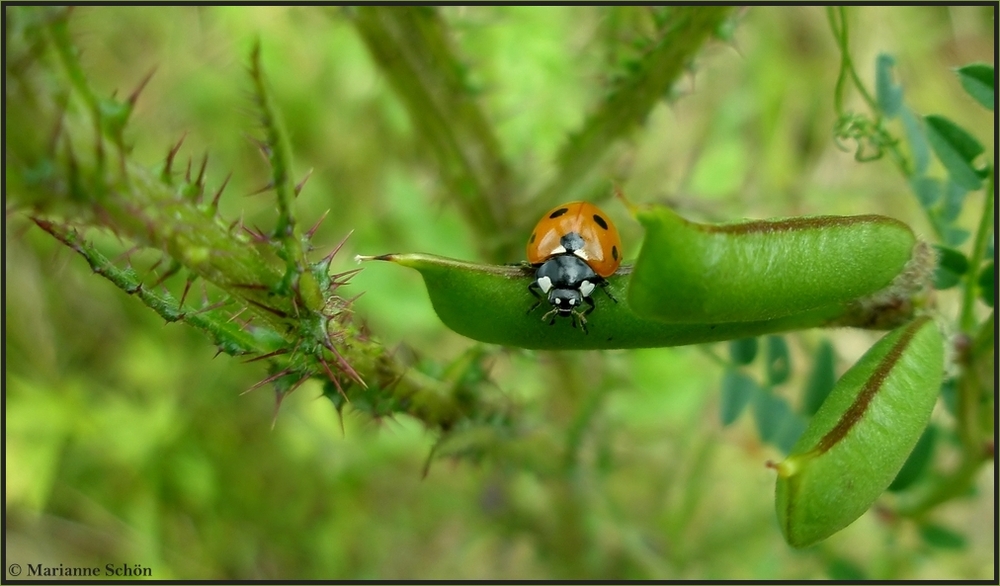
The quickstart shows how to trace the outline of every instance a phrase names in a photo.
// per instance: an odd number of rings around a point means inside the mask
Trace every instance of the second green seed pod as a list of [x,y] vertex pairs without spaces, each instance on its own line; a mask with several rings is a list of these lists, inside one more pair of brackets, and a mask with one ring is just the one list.
[[943,340],[936,324],[929,317],[922,317],[882,338],[840,379],[786,459],[777,465],[776,508],[779,524],[788,543],[795,547],[806,547],[826,538],[850,524],[868,509],[893,480],[926,427],[939,392],[943,374]]

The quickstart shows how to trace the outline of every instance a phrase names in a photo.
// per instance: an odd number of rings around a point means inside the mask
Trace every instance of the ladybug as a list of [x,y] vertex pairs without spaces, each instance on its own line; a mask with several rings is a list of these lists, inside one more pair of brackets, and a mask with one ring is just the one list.
[[[596,308],[591,293],[599,285],[613,301],[618,302],[607,290],[605,278],[613,274],[620,264],[622,255],[621,241],[616,227],[602,210],[589,202],[571,202],[556,207],[545,214],[532,232],[527,244],[527,260],[536,270],[534,279],[527,288],[538,300],[528,311],[529,313],[540,305],[544,294],[553,308],[542,316],[543,320],[551,317],[549,324],[554,324],[556,316],[571,317],[574,328],[578,320],[586,334],[586,316]],[[584,311],[578,310],[585,302],[588,306]]]

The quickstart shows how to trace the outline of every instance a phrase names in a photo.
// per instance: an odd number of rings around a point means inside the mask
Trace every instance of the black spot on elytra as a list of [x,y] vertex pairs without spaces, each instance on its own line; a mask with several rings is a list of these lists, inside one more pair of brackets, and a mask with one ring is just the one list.
[[607,230],[608,228],[608,224],[605,219],[598,215],[594,213],[593,218],[594,220],[602,229]]
[[612,253],[612,257],[616,262],[619,258],[619,254],[618,251],[617,246],[613,246],[612,248],[611,255]]
[[529,240],[529,244],[533,244],[535,242],[536,238],[536,233],[532,233]]
[[569,211],[568,208],[563,207],[565,208],[560,208],[552,212],[549,216],[549,218],[553,219],[559,217],[563,215]]

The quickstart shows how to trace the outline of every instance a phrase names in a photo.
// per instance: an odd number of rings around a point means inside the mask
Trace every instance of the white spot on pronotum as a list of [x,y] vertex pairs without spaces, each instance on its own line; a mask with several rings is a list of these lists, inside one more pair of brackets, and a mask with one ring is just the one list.
[[550,277],[545,276],[538,279],[537,282],[538,285],[541,289],[543,293],[548,293],[552,287],[552,283]]
[[574,251],[574,255],[575,255],[584,260],[591,260],[584,249],[579,249]]
[[551,250],[551,255],[562,254],[568,251],[561,245]]
[[585,280],[580,285],[580,291],[583,297],[589,297],[592,292],[593,292],[595,288],[595,284]]

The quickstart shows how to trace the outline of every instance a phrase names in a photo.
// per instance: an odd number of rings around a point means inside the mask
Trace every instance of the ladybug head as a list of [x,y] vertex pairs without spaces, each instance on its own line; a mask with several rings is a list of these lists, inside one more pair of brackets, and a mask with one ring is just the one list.
[[580,307],[583,301],[583,296],[580,290],[576,289],[567,289],[553,288],[548,293],[548,301],[559,315],[568,316]]
[[[589,312],[588,308],[581,311],[581,305],[585,302],[589,302],[586,294],[590,291],[572,288],[554,288],[549,290],[547,298],[552,307],[543,317],[543,321],[549,319],[549,324],[553,325],[557,316],[567,317],[571,319],[574,328],[579,324],[583,331],[587,333],[586,316]],[[583,286],[587,287],[590,284],[585,282]]]
[[548,259],[537,268],[535,281],[528,288],[540,301],[542,292],[552,308],[541,319],[546,320],[551,318],[550,325],[554,322],[555,316],[572,317],[575,325],[578,320],[582,324],[586,323],[585,317],[594,307],[593,301],[589,298],[600,278],[584,260],[571,253],[564,253]]

